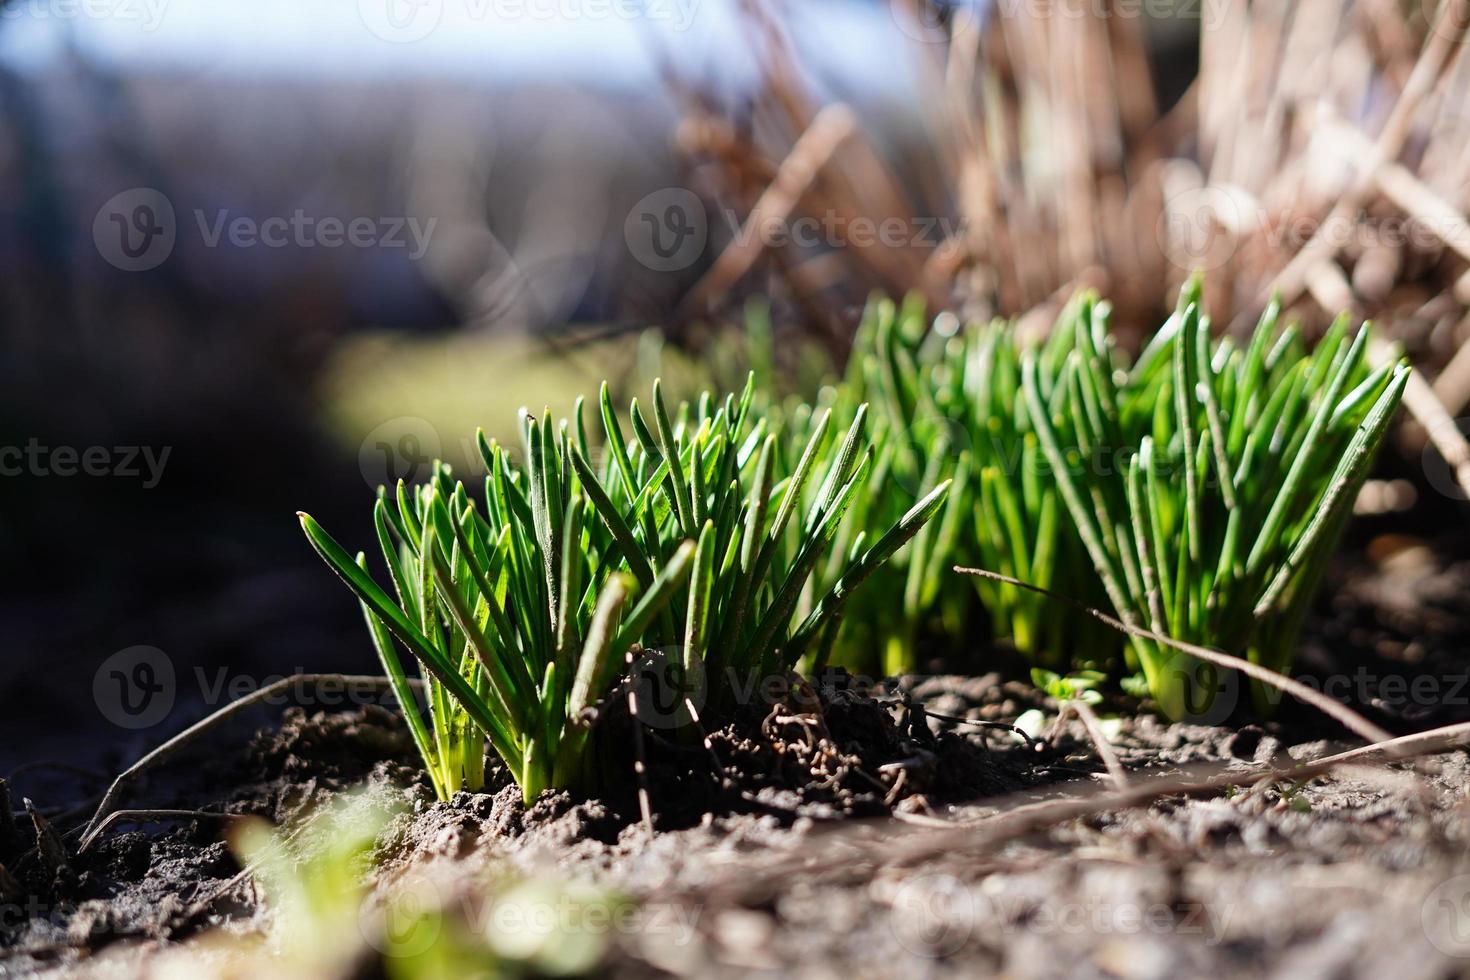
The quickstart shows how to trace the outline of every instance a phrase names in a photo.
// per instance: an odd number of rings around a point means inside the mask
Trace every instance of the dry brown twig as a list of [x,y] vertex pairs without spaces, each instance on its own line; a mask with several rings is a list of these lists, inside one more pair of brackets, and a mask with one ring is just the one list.
[[[247,708],[298,687],[316,687],[329,683],[361,687],[379,692],[392,692],[391,680],[385,676],[318,673],[292,675],[268,684],[220,708],[205,718],[167,740],[146,754],[121,773],[113,780],[83,832],[78,849],[79,853],[89,848],[104,829],[104,822],[125,788],[144,773],[168,760],[200,736]],[[417,690],[423,682],[410,678],[408,683]]]
[[1129,785],[1128,774],[1102,727],[1100,721],[1091,706],[1081,699],[1076,699],[1067,703],[1082,722],[1091,740],[1103,762],[1116,788],[1122,790],[1127,789]]
[[[946,821],[942,827],[932,818],[900,821],[916,827],[900,835],[892,834],[890,820],[861,821],[824,831],[799,851],[777,855],[764,865],[720,882],[720,900],[752,903],[779,892],[791,875],[815,876],[825,881],[854,883],[872,879],[880,869],[914,864],[948,855],[993,851],[1009,842],[1075,820],[1142,807],[1167,798],[1208,797],[1240,788],[1280,782],[1299,783],[1328,774],[1340,767],[1401,762],[1470,746],[1470,722],[1381,741],[1293,767],[1260,766],[1245,768],[1206,763],[1188,766],[1184,776],[1156,776],[1137,781],[1124,790],[1099,791],[1091,780],[1060,784],[1053,789],[1067,796],[1036,801],[1035,791],[986,802],[997,814],[968,821]],[[701,893],[708,900],[717,889],[706,886]],[[875,837],[881,838],[881,848],[875,847]]]
[[[1217,324],[1252,322],[1276,288],[1297,302],[1288,312],[1320,327],[1342,307],[1379,320],[1380,329],[1403,339],[1418,367],[1432,379],[1470,337],[1444,328],[1422,336],[1426,316],[1446,316],[1424,298],[1443,294],[1464,312],[1470,301],[1470,158],[1462,152],[1470,115],[1470,62],[1460,32],[1470,0],[1443,0],[1406,19],[1392,0],[1315,0],[1302,4],[1232,3],[1196,7],[1200,68],[1176,106],[1158,105],[1137,11],[1112,2],[1089,10],[995,7],[983,23],[970,11],[947,7],[949,28],[929,29],[909,47],[922,86],[917,107],[928,146],[903,146],[908,184],[903,193],[881,163],[882,180],[859,180],[857,164],[875,155],[863,118],[855,121],[849,158],[831,168],[833,187],[810,187],[811,205],[836,204],[843,217],[908,217],[911,207],[960,223],[909,264],[903,249],[832,249],[819,282],[792,251],[765,251],[806,309],[849,307],[872,291],[917,288],[974,316],[1022,316],[1082,283],[1107,291],[1125,333],[1149,327],[1167,314],[1168,292],[1200,267],[1208,271],[1206,302]],[[774,9],[750,0],[752,50],[767,61],[767,78],[748,115],[779,125],[727,125],[728,132],[752,133],[748,156],[786,160],[818,111]],[[697,292],[701,301],[717,297],[763,256],[760,249],[736,249],[720,257],[724,268]],[[1379,220],[1399,213],[1429,226],[1449,250],[1422,242],[1379,241]],[[1321,149],[1334,143],[1319,120],[1332,116],[1353,131],[1351,159],[1322,160]],[[764,189],[743,204],[747,220],[779,199],[778,180],[741,171]],[[896,12],[914,36],[930,17]],[[935,10],[924,0],[894,0],[896,7]],[[737,205],[750,188],[730,188]],[[822,326],[841,321],[834,309]],[[707,115],[719,100],[700,103]]]
[[954,571],[1011,585],[1064,603],[1127,635],[1151,641],[1227,669],[1233,670],[1292,695],[1339,722],[1350,731],[1370,742],[1379,742],[1392,738],[1388,732],[1341,703],[1324,694],[1281,673],[1224,652],[1174,639],[1128,623],[1070,597],[1009,576],[983,569],[956,566]]
[[830,159],[857,133],[857,124],[851,110],[839,104],[822,110],[778,167],[772,180],[745,218],[737,235],[686,296],[681,305],[687,310],[703,310],[725,295],[747,273],[770,244],[764,229],[771,224],[785,225]]

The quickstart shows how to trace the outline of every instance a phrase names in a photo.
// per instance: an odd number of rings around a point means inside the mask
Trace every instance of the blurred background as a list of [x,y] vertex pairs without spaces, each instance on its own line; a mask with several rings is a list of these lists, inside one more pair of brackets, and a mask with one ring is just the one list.
[[1274,292],[1312,328],[1340,309],[1378,318],[1423,372],[1389,472],[1409,488],[1380,502],[1428,525],[1452,519],[1470,467],[1456,418],[1470,399],[1470,224],[1470,87],[1463,2],[1151,0],[260,0],[4,0],[0,23],[0,769],[51,758],[108,770],[251,686],[294,671],[377,671],[355,608],[304,543],[292,513],[308,509],[347,541],[367,541],[370,496],[377,483],[422,475],[434,456],[464,463],[475,426],[510,434],[519,406],[562,408],[605,377],[626,392],[660,372],[727,383],[746,367],[745,302],[754,295],[770,304],[769,367],[799,389],[842,361],[862,302],[874,291],[917,293],[966,317],[1017,316],[1043,330],[1073,289],[1093,285],[1114,299],[1125,337],[1154,328],[1192,270],[1208,271],[1207,300],[1218,331],[1246,328]]

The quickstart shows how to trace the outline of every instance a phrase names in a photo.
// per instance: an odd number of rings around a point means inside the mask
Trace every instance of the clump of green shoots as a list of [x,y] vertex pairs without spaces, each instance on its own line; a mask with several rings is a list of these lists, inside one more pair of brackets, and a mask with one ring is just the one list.
[[881,670],[891,674],[915,669],[921,646],[959,657],[974,653],[972,621],[979,597],[989,615],[993,633],[1041,667],[1069,668],[1081,647],[1090,651],[1089,663],[1101,664],[1119,645],[1095,624],[1057,615],[1045,597],[1005,583],[955,577],[954,565],[976,565],[1087,600],[1106,601],[1049,471],[1020,390],[1022,358],[1033,355],[1048,378],[1058,373],[1072,347],[1074,303],[1044,345],[1022,339],[1014,325],[1002,321],[964,326],[952,315],[942,314],[930,326],[921,299],[911,298],[900,306],[880,297],[870,302],[858,332],[845,384],[834,397],[836,411],[849,416],[864,398],[874,406],[875,442],[880,448],[867,492],[854,507],[855,527],[891,519],[911,493],[954,481],[944,511],[881,573],[883,584],[872,588],[861,615],[847,625],[837,657],[860,667],[881,650]]
[[[1071,516],[1050,473],[1031,412],[1021,394],[1023,360],[1034,356],[1041,376],[1056,378],[1071,353],[1078,303],[1069,305],[1043,344],[1022,338],[1013,324],[999,321],[971,326],[952,356],[962,362],[964,396],[958,400],[970,412],[965,418],[976,466],[971,553],[981,566],[1044,589],[1053,590],[1093,604],[1105,601],[1102,585],[1087,558]],[[1119,648],[1118,639],[1096,622],[1061,615],[1048,597],[1004,582],[972,579],[990,613],[997,637],[1005,638],[1035,666],[1044,670],[1088,670],[1107,665]]]
[[[786,673],[808,650],[830,638],[854,589],[914,535],[942,504],[946,487],[938,487],[872,539],[859,534],[833,563],[831,552],[844,515],[866,484],[874,452],[863,440],[866,409],[860,408],[840,438],[825,413],[814,425],[799,457],[785,467],[767,421],[752,418],[753,378],[739,399],[705,395],[670,412],[655,381],[651,425],[635,399],[628,413],[629,440],[604,384],[599,403],[603,452],[598,466],[579,402],[570,422],[522,416],[524,467],[481,433],[478,443],[486,469],[483,512],[443,465],[423,487],[380,491],[375,511],[378,545],[390,572],[392,595],[368,574],[364,556],[352,557],[306,514],[300,517],[310,542],[361,601],[373,639],[440,797],[481,786],[486,739],[531,802],[544,789],[596,783],[588,751],[598,706],[635,661],[649,651],[674,651],[675,671],[711,678],[709,696],[716,705],[728,705],[741,672]],[[419,712],[394,641],[419,661],[427,684],[428,719]],[[824,558],[839,571],[820,591],[808,584]]]
[[[864,440],[867,406],[860,406],[843,432],[834,427],[831,411],[817,412],[798,453],[785,453],[769,418],[749,411],[756,393],[752,378],[738,404],[730,397],[717,411],[707,394],[696,405],[682,404],[672,420],[655,385],[653,402],[655,427],[647,426],[635,400],[628,413],[635,442],[626,441],[604,387],[601,408],[606,456],[601,474],[575,455],[580,480],[605,528],[628,554],[647,541],[698,540],[689,595],[675,600],[675,612],[685,614],[682,634],[675,629],[665,642],[679,644],[687,665],[701,664],[707,674],[722,675],[719,685],[742,675],[783,673],[830,640],[854,590],[918,532],[943,503],[948,485],[938,486],[870,536],[839,537],[847,512],[865,494],[875,452]],[[819,565],[829,572],[819,589],[811,584]]]
[[[575,577],[585,570],[587,553],[562,563],[557,546],[568,539],[578,552],[583,505],[560,505],[561,462],[547,457],[545,427],[528,418],[526,432],[532,461],[526,473],[514,473],[497,447],[493,448],[485,517],[471,503],[465,488],[441,464],[430,482],[412,491],[399,484],[395,508],[382,493],[374,510],[378,541],[392,580],[395,599],[369,576],[363,554],[354,559],[308,515],[301,515],[303,528],[316,550],[359,597],[376,648],[440,799],[483,786],[486,740],[523,789],[527,803],[549,786],[565,785],[579,765],[587,733],[580,719],[622,663],[615,649],[629,646],[687,576],[692,544],[677,551],[626,617],[624,611],[638,585],[614,571],[599,577],[596,590],[580,591]],[[395,640],[420,663],[427,691],[428,719],[421,715],[394,645]]]
[[969,587],[946,572],[955,562],[957,538],[969,504],[970,454],[933,398],[934,366],[919,352],[925,333],[922,304],[911,300],[900,309],[887,299],[874,299],[866,309],[855,341],[845,383],[832,396],[835,412],[850,418],[865,399],[873,404],[875,441],[880,448],[865,492],[857,503],[846,533],[859,534],[893,519],[912,495],[929,493],[937,486],[952,484],[944,509],[883,571],[857,616],[846,627],[837,656],[844,664],[894,674],[914,669],[919,645],[936,635],[963,636],[967,631],[965,598]]
[[846,542],[890,525],[916,496],[952,482],[944,507],[882,570],[837,637],[827,636],[809,666],[834,658],[847,665],[893,673],[914,669],[925,650],[962,657],[971,651],[977,592],[998,639],[1008,641],[1038,669],[1080,678],[1117,670],[1119,649],[1167,713],[1175,716],[1206,707],[1214,671],[1167,647],[1142,639],[1124,643],[1101,623],[1066,613],[1044,594],[980,576],[965,582],[948,573],[957,564],[985,568],[1100,609],[1111,604],[1125,621],[1163,635],[1244,655],[1274,669],[1286,669],[1309,600],[1401,394],[1407,367],[1366,365],[1367,327],[1353,337],[1340,319],[1311,353],[1294,328],[1279,329],[1274,305],[1245,345],[1212,341],[1195,282],[1134,365],[1114,347],[1109,306],[1088,293],[1074,297],[1046,337],[1024,336],[1014,323],[968,324],[946,313],[929,322],[921,300],[869,302],[844,380],[822,390],[813,404],[758,405],[785,434],[777,449],[794,458],[826,409],[843,425],[869,404],[876,453],[869,474],[813,583],[819,589],[839,575]]
[[[1022,359],[1023,395],[1061,496],[1117,614],[1124,622],[1164,636],[1241,655],[1276,670],[1287,670],[1308,605],[1407,382],[1409,369],[1402,361],[1370,370],[1366,363],[1369,324],[1350,335],[1346,317],[1339,318],[1310,354],[1294,327],[1277,331],[1278,308],[1269,307],[1244,350],[1227,338],[1213,345],[1195,281],[1182,292],[1179,308],[1128,369],[1109,345],[1108,307],[1086,296],[1073,325],[1072,348],[1059,370],[1035,354]],[[1166,645],[1135,637],[1130,649],[1154,699],[1171,718],[1205,711],[1218,685],[1213,668]],[[1255,688],[1259,709],[1265,692]]]

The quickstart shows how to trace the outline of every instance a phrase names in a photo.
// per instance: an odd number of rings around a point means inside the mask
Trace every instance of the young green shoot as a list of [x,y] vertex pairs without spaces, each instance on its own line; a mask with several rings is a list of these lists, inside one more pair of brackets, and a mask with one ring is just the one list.
[[[594,453],[581,411],[558,425],[523,414],[523,467],[481,433],[478,443],[486,469],[482,508],[442,464],[424,486],[380,491],[374,513],[378,548],[389,572],[391,592],[370,576],[364,555],[352,556],[307,514],[300,521],[312,545],[359,599],[373,640],[439,796],[481,787],[486,742],[519,785],[528,804],[544,789],[596,783],[589,752],[600,707],[632,664],[659,653],[671,655],[677,677],[714,678],[707,694],[716,707],[728,707],[753,676],[784,675],[834,627],[856,588],[916,534],[943,504],[948,484],[937,486],[865,545],[859,540],[834,562],[831,551],[853,501],[867,485],[874,452],[864,439],[865,407],[838,433],[824,414],[789,469],[777,457],[777,437],[750,411],[755,392],[752,378],[741,395],[668,406],[657,381],[652,388],[651,423],[635,398],[623,422],[604,384],[599,400],[602,453]],[[426,682],[427,716],[413,697],[400,649],[415,660]],[[837,571],[819,590],[812,587],[813,572],[823,563]]]

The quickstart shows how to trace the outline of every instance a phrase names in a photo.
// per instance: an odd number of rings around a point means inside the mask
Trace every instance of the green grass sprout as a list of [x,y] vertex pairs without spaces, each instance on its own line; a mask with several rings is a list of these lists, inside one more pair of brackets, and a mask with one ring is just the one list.
[[[1272,304],[1246,343],[1212,339],[1196,279],[1182,292],[1177,310],[1131,364],[1114,346],[1108,305],[1086,292],[1071,301],[1046,340],[1024,337],[1012,323],[969,324],[945,313],[928,323],[922,302],[873,300],[863,318],[846,378],[809,401],[776,397],[750,372],[740,393],[669,402],[660,380],[620,413],[605,383],[590,411],[580,398],[570,420],[521,413],[518,452],[478,434],[484,482],[477,497],[441,462],[424,485],[380,488],[373,512],[377,551],[388,571],[386,587],[309,516],[300,515],[309,542],[354,593],[438,796],[482,788],[487,743],[531,802],[544,789],[598,785],[594,725],[607,698],[656,659],[676,692],[674,728],[693,719],[678,703],[697,694],[699,710],[728,711],[759,681],[836,662],[897,673],[914,669],[934,641],[971,653],[978,610],[1045,677],[1098,679],[1129,668],[1171,718],[1204,711],[1219,683],[1215,666],[1142,636],[1123,642],[1087,618],[1059,615],[1045,597],[1005,578],[1115,612],[1126,625],[1286,671],[1310,600],[1406,386],[1407,364],[1367,365],[1368,324],[1353,333],[1341,317],[1311,351]],[[989,569],[1001,578],[952,576],[956,564]],[[424,681],[424,706],[414,697],[408,663]],[[1253,685],[1258,709],[1267,710],[1271,693]]]
[[[1295,327],[1278,328],[1279,310],[1272,304],[1246,344],[1212,340],[1197,280],[1183,291],[1177,311],[1131,364],[1114,343],[1109,305],[1087,292],[1073,298],[1045,338],[1023,336],[1016,324],[965,324],[945,313],[926,323],[922,302],[871,301],[861,324],[844,384],[827,397],[835,415],[848,418],[859,403],[872,404],[878,452],[867,493],[857,498],[851,534],[893,513],[907,490],[953,481],[946,507],[891,564],[836,643],[836,658],[862,667],[878,659],[885,674],[916,669],[921,652],[938,649],[960,663],[972,655],[974,594],[946,574],[955,564],[980,567],[1098,608],[1111,605],[1124,621],[1165,636],[1234,653],[1276,670],[1288,670],[1305,611],[1407,382],[1407,365],[1367,366],[1368,325],[1353,333],[1341,317],[1310,354]],[[1047,677],[1117,672],[1121,641],[1088,619],[1060,614],[1048,597],[993,578],[971,577],[997,638],[1007,641]],[[1133,637],[1122,658],[1170,717],[1203,711],[1222,680],[1216,669],[1178,651]],[[1252,682],[1258,709],[1265,711],[1272,692]]]
[[[1364,357],[1371,328],[1367,323],[1350,335],[1347,317],[1340,317],[1310,354],[1293,328],[1278,331],[1279,308],[1271,304],[1243,350],[1228,338],[1211,344],[1209,320],[1200,313],[1200,283],[1196,279],[1182,292],[1178,310],[1126,371],[1108,344],[1108,307],[1086,296],[1074,324],[1073,347],[1059,373],[1030,355],[1022,363],[1024,397],[1062,498],[1120,620],[1172,638],[1241,655],[1280,672],[1288,669],[1310,600],[1409,378],[1404,362],[1369,370]],[[1220,683],[1213,667],[1173,650],[1135,637],[1130,649],[1153,697],[1170,718],[1205,711]],[[1258,710],[1266,710],[1268,693],[1254,685]]]
[[1053,481],[1020,390],[1022,357],[1035,351],[1049,389],[1071,349],[1073,303],[1045,346],[1021,338],[1015,326],[1001,321],[963,326],[955,316],[943,313],[929,325],[922,302],[912,298],[901,305],[877,297],[866,307],[845,381],[831,397],[834,412],[848,418],[864,400],[874,406],[875,443],[881,447],[865,493],[854,506],[853,534],[872,533],[904,508],[911,496],[951,480],[946,507],[882,573],[883,583],[870,591],[861,616],[851,617],[835,646],[835,658],[851,666],[895,674],[917,669],[921,650],[943,654],[962,664],[974,660],[973,626],[982,603],[996,638],[1007,641],[1035,665],[1064,671],[1083,648],[1091,664],[1101,666],[1120,644],[1095,624],[1057,615],[1043,597],[994,580],[963,581],[949,573],[954,564],[977,564],[1066,594],[1107,601]]
[[[374,510],[377,543],[391,580],[391,593],[371,578],[364,555],[352,556],[308,515],[299,515],[309,542],[360,600],[370,633],[439,797],[483,786],[486,741],[518,783],[528,804],[544,789],[596,783],[588,751],[599,704],[642,652],[672,652],[673,679],[714,678],[707,694],[716,705],[729,707],[745,680],[785,673],[834,629],[855,589],[916,535],[943,504],[949,484],[942,482],[871,538],[849,542],[834,560],[834,545],[852,503],[867,486],[875,451],[863,440],[867,409],[860,405],[840,435],[826,412],[812,426],[798,457],[782,460],[769,419],[753,417],[754,376],[740,395],[718,402],[708,393],[670,409],[656,380],[652,388],[650,421],[635,398],[622,421],[604,384],[598,402],[602,453],[593,453],[579,400],[574,418],[557,424],[522,413],[523,466],[481,432],[477,441],[486,470],[482,510],[444,464],[424,486],[381,489]],[[399,646],[417,660],[426,683],[427,718],[413,698]],[[818,589],[812,582],[819,565],[832,572]]]

